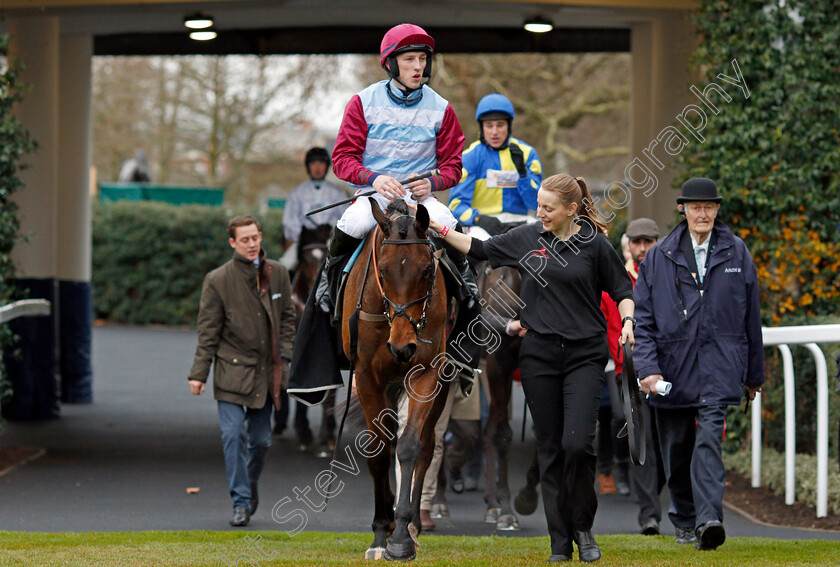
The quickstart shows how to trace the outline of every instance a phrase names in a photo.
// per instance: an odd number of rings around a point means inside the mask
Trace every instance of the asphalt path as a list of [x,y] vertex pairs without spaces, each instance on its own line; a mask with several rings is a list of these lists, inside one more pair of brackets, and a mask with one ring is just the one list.
[[[324,511],[315,511],[323,502],[313,487],[317,475],[329,467],[329,460],[297,451],[292,431],[274,439],[260,485],[260,507],[248,528],[230,528],[231,502],[227,491],[216,407],[210,387],[200,398],[189,394],[186,378],[197,342],[194,331],[140,327],[103,326],[93,329],[94,403],[87,405],[63,405],[58,420],[6,423],[0,437],[2,445],[45,448],[45,455],[0,477],[0,530],[50,532],[169,530],[295,530],[369,532],[373,514],[372,486],[363,457],[351,450],[356,465],[345,452],[345,469],[336,471],[343,486]],[[494,526],[483,523],[484,504],[481,492],[447,493],[452,517],[439,520],[437,533],[451,535],[487,535],[495,533]],[[637,533],[637,507],[631,497],[600,496],[594,534]],[[724,512],[728,536],[840,540],[840,533],[769,527],[756,524],[730,510]],[[520,387],[514,387],[514,442],[511,461],[512,490],[521,488],[533,449],[530,427],[524,443],[520,442],[523,396]],[[520,517],[522,530],[498,534],[512,536],[541,536],[547,534],[541,505],[533,516]],[[320,420],[320,408],[309,410],[315,431]],[[310,506],[295,499],[309,487]],[[674,533],[666,514],[661,527],[664,534]],[[345,431],[345,446],[359,430]],[[663,511],[667,511],[667,489],[663,499]],[[190,495],[187,488],[199,489]]]

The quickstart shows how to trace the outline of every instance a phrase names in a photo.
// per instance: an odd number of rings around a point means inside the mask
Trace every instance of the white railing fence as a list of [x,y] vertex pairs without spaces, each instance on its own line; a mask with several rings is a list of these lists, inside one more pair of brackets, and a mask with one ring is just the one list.
[[24,316],[45,315],[50,315],[51,305],[49,301],[42,299],[29,299],[14,302],[0,307],[0,323],[4,323],[16,318]]
[[[777,346],[782,355],[784,379],[785,419],[785,503],[791,506],[795,500],[795,444],[796,426],[795,403],[795,380],[792,355],[788,345],[803,345],[810,351],[816,365],[817,399],[817,438],[816,442],[817,456],[817,498],[816,509],[818,518],[827,516],[829,438],[828,431],[829,394],[826,358],[817,343],[840,343],[840,324],[826,325],[775,327],[766,327],[762,328],[764,347]],[[752,403],[752,487],[760,487],[761,465],[761,395],[760,392]]]

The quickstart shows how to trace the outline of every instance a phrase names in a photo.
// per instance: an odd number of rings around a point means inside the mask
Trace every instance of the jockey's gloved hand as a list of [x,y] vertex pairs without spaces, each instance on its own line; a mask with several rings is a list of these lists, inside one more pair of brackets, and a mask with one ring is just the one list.
[[509,149],[512,160],[520,177],[525,177],[527,173],[524,156],[522,150],[517,144],[511,143],[509,145]]
[[500,220],[494,217],[478,214],[473,218],[473,224],[483,229],[492,236],[504,233],[504,225]]

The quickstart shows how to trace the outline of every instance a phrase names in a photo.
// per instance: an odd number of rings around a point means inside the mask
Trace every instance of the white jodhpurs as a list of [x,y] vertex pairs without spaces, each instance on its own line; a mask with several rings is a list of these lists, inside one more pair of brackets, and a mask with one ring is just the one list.
[[[360,239],[364,237],[376,223],[368,199],[374,199],[384,211],[391,200],[377,193],[373,196],[358,199],[346,210],[335,227],[352,237]],[[442,203],[433,195],[429,195],[421,202],[427,209],[430,217],[452,229],[456,227],[457,221],[447,206]],[[408,204],[416,206],[417,202],[409,192],[404,198]]]

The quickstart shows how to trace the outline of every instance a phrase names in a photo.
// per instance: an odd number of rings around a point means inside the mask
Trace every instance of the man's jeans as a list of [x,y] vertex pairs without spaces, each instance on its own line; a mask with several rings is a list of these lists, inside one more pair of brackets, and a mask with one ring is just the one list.
[[270,402],[258,410],[227,402],[218,401],[218,409],[228,485],[234,508],[251,508],[251,483],[256,484],[262,471],[266,455],[271,444],[271,424],[272,406]]

